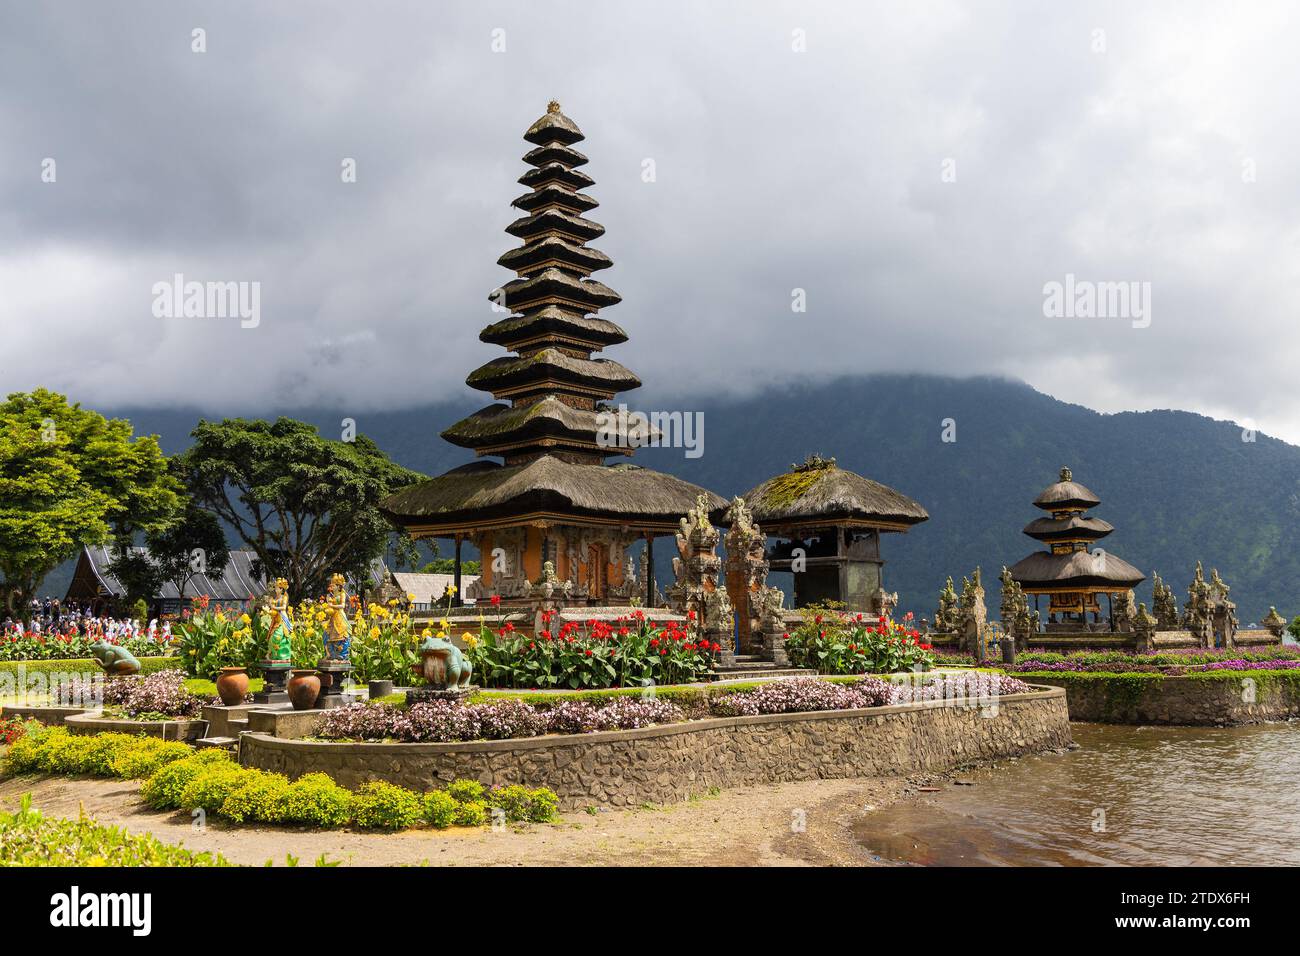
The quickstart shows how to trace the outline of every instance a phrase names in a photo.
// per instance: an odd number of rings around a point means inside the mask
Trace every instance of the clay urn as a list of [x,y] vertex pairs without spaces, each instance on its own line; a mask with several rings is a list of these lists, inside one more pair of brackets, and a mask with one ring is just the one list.
[[294,669],[287,685],[287,691],[290,702],[294,710],[301,711],[309,710],[313,708],[321,690],[321,678],[314,669]]
[[222,668],[216,680],[216,687],[217,693],[223,705],[228,706],[235,706],[243,703],[249,686],[249,678],[246,668],[231,666]]

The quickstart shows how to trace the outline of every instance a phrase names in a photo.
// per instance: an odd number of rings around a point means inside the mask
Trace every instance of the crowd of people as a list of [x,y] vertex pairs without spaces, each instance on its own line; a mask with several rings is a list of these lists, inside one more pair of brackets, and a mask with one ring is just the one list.
[[153,619],[146,623],[126,617],[116,617],[96,612],[89,603],[81,604],[73,600],[63,602],[48,596],[43,599],[34,598],[31,603],[31,617],[27,623],[12,617],[6,617],[0,630],[5,637],[30,636],[61,639],[76,637],[120,643],[136,638],[144,638],[165,643],[172,639],[170,621]]

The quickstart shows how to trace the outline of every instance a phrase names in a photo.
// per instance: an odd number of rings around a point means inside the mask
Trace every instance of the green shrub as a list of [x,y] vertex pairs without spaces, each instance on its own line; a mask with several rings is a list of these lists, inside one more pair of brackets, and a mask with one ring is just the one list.
[[458,779],[446,787],[446,792],[457,802],[463,803],[483,801],[485,794],[485,787],[477,780],[467,779]]
[[371,829],[405,829],[420,821],[423,815],[423,801],[420,795],[401,787],[381,781],[371,781],[362,786],[353,796],[352,816],[358,826]]
[[324,773],[305,774],[290,785],[282,801],[282,822],[308,825],[323,828],[337,828],[346,825],[351,818],[352,795]]
[[521,785],[516,784],[494,789],[487,794],[487,801],[490,806],[500,808],[509,822],[549,822],[556,816],[558,804],[558,796],[548,788],[529,789]]
[[188,810],[203,809],[211,813],[219,813],[227,797],[246,782],[251,771],[245,770],[232,762],[205,764],[188,782],[181,791],[178,803],[181,809]]
[[488,805],[481,801],[457,803],[453,821],[455,826],[474,827],[486,826],[488,820]]
[[111,757],[108,767],[109,775],[124,779],[146,779],[166,765],[191,757],[195,752],[189,745],[176,741],[166,741],[155,738],[137,738],[133,745],[117,748]]
[[424,795],[424,818],[429,824],[438,829],[444,829],[453,825],[459,803],[446,791],[434,791]]
[[149,835],[133,836],[118,828],[100,825],[88,817],[71,820],[48,819],[31,808],[30,794],[23,798],[20,811],[14,814],[0,813],[0,865],[27,866],[117,866],[229,866],[228,862],[218,854],[198,853],[163,843]]
[[41,752],[40,736],[29,733],[11,744],[5,756],[3,763],[3,771],[5,775],[12,775],[34,773],[38,772]]
[[219,815],[234,822],[280,823],[284,813],[284,803],[290,786],[287,778],[283,775],[255,770],[245,770],[242,785],[230,792],[221,806]]

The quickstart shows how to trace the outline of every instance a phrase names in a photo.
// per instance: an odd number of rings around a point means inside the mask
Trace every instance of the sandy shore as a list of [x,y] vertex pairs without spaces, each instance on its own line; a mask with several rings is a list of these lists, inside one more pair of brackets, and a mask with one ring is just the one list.
[[0,781],[0,808],[14,810],[24,793],[32,793],[34,806],[50,815],[76,816],[80,809],[99,821],[198,850],[219,851],[233,862],[252,865],[282,864],[290,853],[306,866],[322,855],[346,865],[735,865],[879,865],[855,840],[852,831],[871,812],[910,796],[932,779],[871,778],[815,781],[734,789],[667,807],[566,813],[558,824],[517,826],[498,830],[414,830],[391,834],[210,825],[198,828],[187,815],[159,813],[144,807],[138,796],[139,783],[112,780],[26,777]]

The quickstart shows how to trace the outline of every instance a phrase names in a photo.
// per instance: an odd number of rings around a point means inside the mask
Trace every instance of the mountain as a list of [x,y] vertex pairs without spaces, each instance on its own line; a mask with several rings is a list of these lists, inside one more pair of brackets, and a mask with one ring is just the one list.
[[[683,399],[642,391],[629,397],[637,409],[703,413],[703,456],[690,460],[681,449],[642,449],[633,461],[683,477],[728,497],[743,492],[813,452],[836,457],[840,465],[897,488],[926,506],[931,519],[905,535],[888,535],[883,542],[886,586],[900,593],[900,609],[930,617],[946,575],[960,576],[982,566],[991,609],[996,613],[999,571],[1040,546],[1020,531],[1038,512],[1030,503],[1065,465],[1103,500],[1091,513],[1116,526],[1102,546],[1149,574],[1157,569],[1182,601],[1198,558],[1229,582],[1242,624],[1258,621],[1273,603],[1287,617],[1300,611],[1300,552],[1290,546],[1300,530],[1300,448],[1262,435],[1245,442],[1240,426],[1181,411],[1105,414],[1054,399],[1022,383],[992,378],[956,379],[911,375],[871,375],[764,391],[754,396]],[[439,431],[482,405],[481,395],[407,411],[355,414],[357,429],[373,437],[398,463],[433,475],[468,460],[470,454],[439,439]],[[131,419],[138,433],[157,433],[169,454],[182,450],[200,414],[191,411],[126,409],[104,413]],[[346,413],[314,410],[285,413],[315,423],[326,436],[339,434]],[[659,581],[670,580],[667,541],[656,552]],[[942,441],[945,418],[955,420],[955,442]],[[57,594],[67,584],[52,576],[44,590]],[[1149,579],[1138,591],[1138,599],[1151,604]]]

